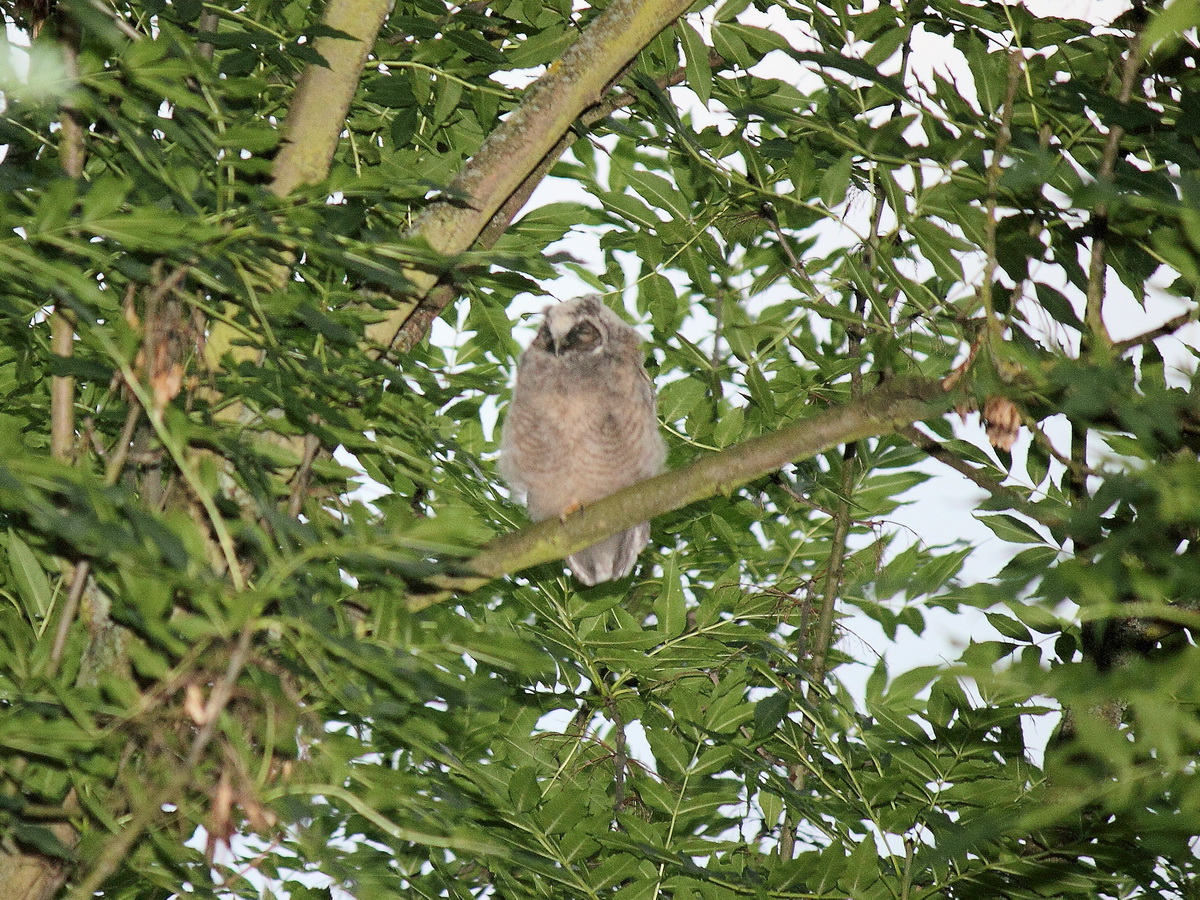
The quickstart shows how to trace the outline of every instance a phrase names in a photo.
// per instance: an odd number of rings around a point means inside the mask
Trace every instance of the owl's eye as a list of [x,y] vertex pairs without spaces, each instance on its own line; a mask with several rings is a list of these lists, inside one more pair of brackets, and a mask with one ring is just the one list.
[[560,354],[568,351],[579,352],[585,352],[598,348],[602,341],[601,333],[595,325],[585,321],[577,324],[571,328],[559,344],[556,351]]

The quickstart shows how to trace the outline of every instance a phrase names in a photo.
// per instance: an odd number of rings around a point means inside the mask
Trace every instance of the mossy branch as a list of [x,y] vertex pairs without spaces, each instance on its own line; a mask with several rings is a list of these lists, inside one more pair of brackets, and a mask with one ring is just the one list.
[[345,121],[358,86],[366,59],[374,45],[376,37],[392,5],[390,0],[330,0],[322,20],[322,26],[347,36],[321,35],[313,48],[328,62],[328,67],[315,64],[308,65],[294,93],[288,113],[282,145],[273,163],[271,190],[278,196],[286,196],[300,184],[314,184],[327,177]]
[[726,494],[789,463],[811,457],[832,447],[889,433],[945,412],[955,401],[938,380],[897,380],[880,387],[860,399],[815,414],[770,433],[703,457],[685,467],[635,484],[583,509],[564,520],[550,519],[491,540],[466,565],[464,574],[440,576],[434,583],[443,591],[409,597],[410,608],[421,609],[445,599],[455,592],[469,592],[498,577],[569,555],[626,528],[718,494]]
[[[641,49],[693,5],[689,0],[613,0],[554,64],[528,90],[518,107],[498,126],[450,185],[448,195],[454,199],[432,203],[418,218],[408,236],[423,238],[438,253],[451,255],[467,251],[494,216],[586,110],[600,103],[606,90]],[[414,269],[403,273],[415,287],[384,318],[368,327],[367,338],[376,345],[390,346],[423,297],[435,287],[438,274]]]
[[[322,26],[339,35],[324,34],[316,40],[314,47],[328,65],[313,63],[307,66],[294,92],[285,123],[281,146],[272,164],[271,192],[282,198],[302,184],[315,184],[328,176],[346,118],[360,81],[365,61],[374,46],[378,33],[391,7],[391,0],[329,0],[322,18]],[[254,359],[259,350],[237,342],[238,332],[226,322],[214,322],[206,344],[205,357],[209,368],[215,368],[227,353],[237,360]],[[273,275],[278,286],[285,284],[288,276],[288,266],[276,265]],[[226,409],[225,418],[234,420],[241,412],[240,403]]]

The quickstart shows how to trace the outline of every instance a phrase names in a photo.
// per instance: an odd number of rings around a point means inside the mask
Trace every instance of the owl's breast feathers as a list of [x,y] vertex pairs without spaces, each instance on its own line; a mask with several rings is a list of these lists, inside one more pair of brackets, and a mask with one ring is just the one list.
[[502,473],[517,490],[525,493],[531,517],[538,520],[565,513],[569,510],[597,500],[660,471],[665,454],[658,430],[653,391],[634,347],[633,352],[570,361],[544,353],[526,359],[518,374],[517,394],[506,421]]
[[[653,387],[643,367],[639,335],[594,295],[547,307],[537,335],[520,360],[516,386],[503,429],[499,468],[519,498],[522,494],[534,521],[567,514],[661,471],[666,449],[658,428]],[[628,576],[649,538],[649,524],[644,522],[570,555],[566,563],[579,580],[587,585]]]

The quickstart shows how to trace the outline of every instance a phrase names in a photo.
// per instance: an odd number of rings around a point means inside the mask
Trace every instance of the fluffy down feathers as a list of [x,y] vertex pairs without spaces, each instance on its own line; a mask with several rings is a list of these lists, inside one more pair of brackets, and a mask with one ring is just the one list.
[[[519,363],[516,386],[503,428],[499,470],[518,496],[523,496],[533,521],[564,515],[661,471],[666,449],[658,428],[654,389],[644,369],[639,335],[594,295],[546,307],[542,327]],[[649,539],[649,523],[642,523],[568,557],[568,567],[587,586],[628,575]]]

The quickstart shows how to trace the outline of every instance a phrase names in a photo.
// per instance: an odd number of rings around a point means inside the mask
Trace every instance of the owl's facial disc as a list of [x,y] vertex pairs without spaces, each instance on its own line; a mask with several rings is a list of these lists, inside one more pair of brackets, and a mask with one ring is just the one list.
[[537,349],[559,357],[577,354],[596,355],[604,350],[613,322],[620,326],[620,320],[603,305],[598,296],[591,295],[549,306],[544,309],[544,319],[532,346]]

